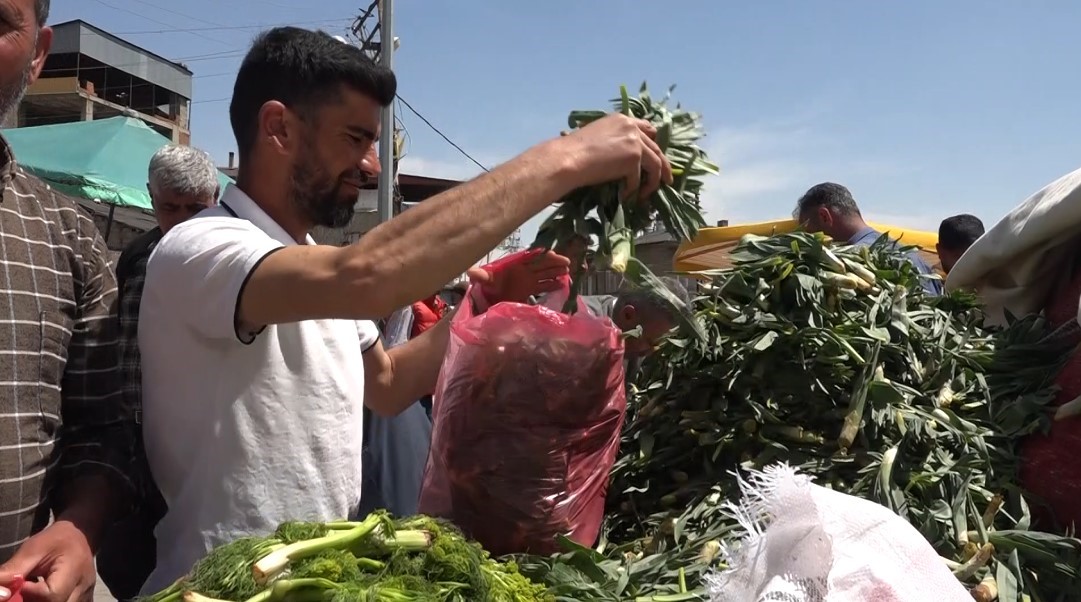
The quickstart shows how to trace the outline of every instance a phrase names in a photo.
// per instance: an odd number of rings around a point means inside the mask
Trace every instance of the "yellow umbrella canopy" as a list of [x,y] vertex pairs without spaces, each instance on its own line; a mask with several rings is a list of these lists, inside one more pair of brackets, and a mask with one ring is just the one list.
[[[701,229],[693,240],[681,244],[674,257],[674,270],[682,272],[688,272],[731,267],[731,252],[742,236],[749,234],[768,236],[795,231],[800,226],[795,219]],[[935,249],[937,242],[937,234],[876,223],[867,224],[879,232],[887,233],[902,244],[918,246],[921,254],[930,265],[938,266],[939,262]]]

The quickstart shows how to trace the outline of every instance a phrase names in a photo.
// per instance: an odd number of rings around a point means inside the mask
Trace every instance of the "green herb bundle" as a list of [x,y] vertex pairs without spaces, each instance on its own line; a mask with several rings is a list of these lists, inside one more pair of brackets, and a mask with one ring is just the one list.
[[1002,331],[988,331],[973,298],[960,294],[930,298],[920,287],[920,276],[896,246],[883,240],[870,248],[832,247],[817,235],[795,233],[769,238],[745,237],[734,252],[735,268],[711,273],[712,286],[695,304],[707,335],[703,341],[682,337],[668,341],[644,367],[631,406],[610,493],[607,531],[598,551],[576,549],[557,559],[529,559],[522,568],[571,600],[696,600],[704,573],[718,565],[720,542],[732,542],[739,527],[722,505],[741,495],[734,471],[786,462],[825,486],[885,505],[919,529],[976,599],[1056,601],[1070,599],[1081,586],[1081,540],[1030,530],[1029,502],[1017,486],[1017,441],[1047,427],[1053,379],[1070,347],[1067,341],[1050,337],[1041,318],[1018,320]]
[[322,523],[284,523],[270,536],[245,538],[215,548],[192,568],[189,574],[164,591],[145,598],[141,602],[289,602],[293,601],[338,602],[369,600],[376,602],[472,602],[479,599],[494,602],[552,602],[554,596],[519,573],[515,563],[494,561],[482,547],[465,539],[457,529],[443,522],[423,516],[395,520],[379,511],[358,522]]
[[[673,184],[663,183],[657,191],[640,203],[636,191],[626,191],[622,182],[587,187],[571,192],[540,227],[534,247],[549,248],[574,237],[597,238],[599,243],[595,258],[600,265],[627,276],[635,284],[656,288],[664,294],[663,287],[644,265],[633,258],[635,236],[659,221],[667,232],[680,240],[690,240],[704,223],[699,200],[705,176],[718,174],[718,168],[697,144],[704,135],[700,115],[669,105],[672,88],[661,100],[653,99],[644,83],[638,97],[629,96],[626,87],[621,87],[621,97],[612,101],[616,110],[623,114],[647,121],[657,129],[656,141],[672,166]],[[574,130],[609,115],[604,111],[572,111],[567,124]],[[582,274],[575,274],[572,298],[568,300],[568,308],[572,308]],[[681,305],[677,297],[666,295],[675,306]]]

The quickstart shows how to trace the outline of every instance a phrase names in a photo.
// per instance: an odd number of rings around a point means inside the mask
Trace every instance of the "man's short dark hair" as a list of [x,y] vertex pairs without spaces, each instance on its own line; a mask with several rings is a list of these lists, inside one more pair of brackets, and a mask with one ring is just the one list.
[[259,34],[245,57],[238,72],[229,109],[231,123],[242,160],[253,147],[257,136],[258,114],[263,104],[276,100],[302,115],[310,115],[313,110],[338,100],[343,85],[371,97],[385,107],[393,101],[396,93],[396,79],[393,72],[375,63],[358,47],[343,42],[322,31],[314,31],[293,27],[278,27]]
[[938,235],[939,244],[946,248],[953,250],[965,251],[978,239],[985,233],[984,225],[980,219],[970,214],[961,214],[947,218],[940,223]]
[[825,207],[839,215],[860,215],[860,211],[852,194],[845,186],[830,182],[824,182],[816,185],[807,190],[797,203],[794,216],[798,219],[806,215],[808,211],[821,207]]
[[[614,310],[617,315],[625,306],[630,306],[650,316],[657,316],[666,315],[672,318],[677,318],[676,309],[655,290],[642,287],[628,287],[618,292]],[[670,277],[664,277],[659,279],[664,287],[684,304],[686,313],[692,312],[692,298],[686,288],[678,279]]]
[[35,13],[38,25],[40,28],[46,24],[50,10],[50,0],[35,0]]

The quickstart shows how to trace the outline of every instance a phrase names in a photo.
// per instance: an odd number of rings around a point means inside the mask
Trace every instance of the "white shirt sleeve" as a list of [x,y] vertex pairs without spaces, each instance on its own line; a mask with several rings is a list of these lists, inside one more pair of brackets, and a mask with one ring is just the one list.
[[361,349],[364,354],[368,351],[377,343],[380,338],[380,333],[375,323],[369,320],[360,320],[356,322],[361,345]]
[[197,217],[175,227],[159,242],[148,261],[145,289],[158,297],[157,301],[174,316],[207,338],[216,339],[234,338],[249,345],[263,329],[238,331],[237,317],[240,295],[254,269],[268,256],[284,246],[246,220],[229,217]]

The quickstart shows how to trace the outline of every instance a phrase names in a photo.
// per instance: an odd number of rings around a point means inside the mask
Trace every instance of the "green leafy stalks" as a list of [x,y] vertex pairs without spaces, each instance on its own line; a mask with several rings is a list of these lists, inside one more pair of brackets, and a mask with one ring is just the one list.
[[981,310],[969,294],[930,297],[922,290],[921,277],[900,250],[882,241],[869,248],[834,246],[813,234],[795,233],[772,237],[745,236],[733,253],[735,268],[706,273],[712,283],[696,302],[695,313],[707,332],[704,341],[687,336],[669,339],[644,365],[632,392],[621,448],[615,465],[603,538],[595,550],[571,547],[562,557],[520,559],[524,572],[547,583],[558,599],[611,602],[684,593],[704,596],[702,577],[725,564],[721,550],[738,543],[739,526],[724,506],[741,495],[734,471],[787,462],[820,485],[885,505],[919,530],[977,599],[1061,601],[1074,599],[1081,586],[1081,540],[1033,530],[1029,499],[1018,486],[1018,444],[1024,437],[1048,429],[1054,377],[1073,348],[1069,338],[1053,336],[1042,317],[1015,318],[1006,329],[985,329]]
[[[621,96],[613,101],[617,112],[650,122],[657,130],[656,142],[670,162],[673,170],[673,184],[664,183],[648,198],[639,202],[637,190],[626,190],[623,183],[616,182],[582,188],[569,194],[540,228],[534,247],[549,248],[574,237],[597,238],[599,243],[595,258],[600,265],[620,274],[639,286],[657,287],[657,279],[634,256],[635,236],[660,222],[664,229],[678,240],[691,240],[704,223],[699,200],[705,176],[718,174],[719,169],[697,144],[704,135],[699,114],[668,106],[673,88],[662,99],[654,100],[643,83],[638,97],[629,96],[626,87],[621,87]],[[575,130],[610,114],[604,111],[573,111],[568,118],[568,125]],[[669,302],[683,311],[687,310],[675,296],[667,295]],[[565,310],[573,311],[576,306],[573,294]],[[576,284],[584,274],[574,274]],[[695,324],[688,324],[695,331],[699,330]]]

